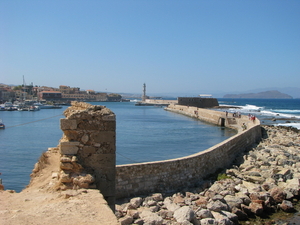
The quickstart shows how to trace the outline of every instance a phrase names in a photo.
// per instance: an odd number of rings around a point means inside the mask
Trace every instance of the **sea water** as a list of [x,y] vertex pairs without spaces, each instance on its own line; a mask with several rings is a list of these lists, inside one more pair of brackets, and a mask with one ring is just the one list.
[[238,109],[234,108],[227,109],[230,112],[239,112],[245,115],[251,114],[259,118],[262,124],[271,124],[285,126],[291,126],[300,129],[300,99],[232,99],[220,98],[218,100],[220,105],[235,106],[239,107]]
[[[182,115],[167,111],[160,107],[148,106],[135,106],[133,102],[99,102],[91,104],[105,105],[113,111],[116,115],[117,126],[116,131],[116,143],[117,149],[116,156],[117,164],[123,164],[152,161],[170,159],[189,155],[206,149],[234,135],[236,132],[230,129],[216,126]],[[64,118],[63,112],[67,107],[65,106],[60,109],[42,109],[39,111],[19,112],[21,111],[0,111],[0,119],[2,119],[6,126],[6,130],[0,130],[0,171],[5,189],[12,189],[18,192],[25,188],[30,179],[30,174],[35,164],[38,160],[42,153],[46,151],[49,147],[56,147],[59,141],[62,136],[62,132],[59,127],[59,119]],[[290,118],[300,118],[300,99],[274,100],[236,99],[218,99],[221,105],[228,105],[239,106],[239,109],[231,108],[225,110],[232,112],[238,110],[244,114],[252,113],[264,121],[280,124],[299,127],[300,123],[296,120],[294,121]],[[273,117],[285,119],[274,121],[269,119]]]

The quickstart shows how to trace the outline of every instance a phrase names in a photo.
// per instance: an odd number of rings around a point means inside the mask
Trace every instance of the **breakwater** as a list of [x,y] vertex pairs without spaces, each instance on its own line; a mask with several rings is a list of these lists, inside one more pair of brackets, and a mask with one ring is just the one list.
[[214,178],[208,180],[201,186],[194,188],[186,188],[174,193],[166,195],[161,193],[154,193],[144,197],[135,197],[120,205],[116,205],[116,214],[121,224],[213,224],[226,224],[230,225],[239,224],[299,224],[299,212],[295,212],[299,207],[299,196],[300,184],[299,167],[300,135],[299,130],[289,127],[284,127],[262,126],[262,141],[249,150],[240,153],[236,158],[233,165],[219,176],[216,182]]
[[[172,192],[180,190],[187,187],[191,187],[199,185],[205,177],[216,172],[218,169],[228,167],[239,153],[250,147],[261,139],[261,131],[259,119],[251,122],[247,116],[235,117],[231,114],[226,115],[226,113],[217,111],[186,106],[171,104],[165,109],[167,110],[193,117],[211,123],[236,129],[238,133],[232,137],[204,151],[188,156],[174,159],[152,162],[132,164],[120,165],[116,167],[116,198],[121,198],[158,192]],[[243,132],[242,127],[243,122],[248,127]],[[188,143],[186,147],[188,148]]]

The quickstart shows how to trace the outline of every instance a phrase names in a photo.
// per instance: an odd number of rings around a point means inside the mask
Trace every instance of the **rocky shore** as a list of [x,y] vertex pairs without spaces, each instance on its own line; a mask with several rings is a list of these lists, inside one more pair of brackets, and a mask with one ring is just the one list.
[[[147,196],[135,197],[124,201],[117,204],[115,213],[121,225],[136,224],[159,225],[164,224],[187,225],[193,224],[198,225],[214,224],[221,225],[242,224],[251,224],[248,219],[266,217],[278,212],[282,212],[295,213],[294,205],[298,202],[300,186],[300,131],[294,128],[288,127],[262,126],[263,134],[263,138],[261,142],[248,151],[242,152],[231,167],[211,177],[204,181],[202,186],[192,189],[187,189],[177,193],[157,193]],[[268,221],[267,224],[279,224],[273,221]]]

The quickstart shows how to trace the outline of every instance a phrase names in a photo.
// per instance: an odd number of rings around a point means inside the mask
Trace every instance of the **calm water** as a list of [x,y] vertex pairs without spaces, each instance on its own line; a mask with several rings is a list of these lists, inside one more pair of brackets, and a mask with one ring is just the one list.
[[[235,131],[204,123],[185,116],[166,111],[162,108],[158,107],[147,107],[135,106],[132,102],[125,103],[100,102],[95,104],[105,105],[109,108],[116,114],[117,122],[117,164],[124,164],[168,159],[180,157],[192,154],[206,149],[222,141],[235,134]],[[4,111],[0,111],[0,119],[2,119],[6,126],[6,130],[0,130],[0,170],[5,188],[20,191],[28,184],[30,179],[29,175],[42,152],[46,151],[48,147],[56,147],[63,134],[59,127],[59,119],[64,117],[62,114],[67,107],[60,109],[43,109],[34,112]]]
[[[204,150],[226,139],[234,134],[234,131],[215,126],[181,115],[166,111],[159,107],[148,107],[134,106],[134,103],[120,103],[102,102],[93,104],[105,105],[109,108],[116,114],[117,122],[117,164],[124,164],[167,159],[185,156]],[[59,127],[59,119],[64,117],[62,114],[67,107],[60,109],[44,109],[34,112],[4,111],[0,111],[0,117],[6,125],[6,130],[0,130],[0,168],[1,176],[6,189],[12,189],[18,192],[22,190],[29,182],[30,178],[29,176],[35,164],[42,153],[49,147],[56,147],[63,134]],[[228,111],[239,111],[244,114],[253,113],[260,119],[266,122],[270,122],[270,118],[280,118],[285,120],[278,120],[274,123],[300,128],[299,120],[293,120],[292,118],[300,119],[300,99],[274,100],[252,99],[219,99],[219,104],[240,106],[240,109],[228,109]]]

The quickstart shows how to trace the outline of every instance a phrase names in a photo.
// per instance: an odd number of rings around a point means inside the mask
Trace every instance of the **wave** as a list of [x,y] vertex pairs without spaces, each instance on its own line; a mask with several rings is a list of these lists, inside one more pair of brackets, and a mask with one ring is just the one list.
[[276,126],[289,126],[294,127],[300,130],[300,123],[278,123],[280,124],[276,124]]
[[245,106],[241,106],[225,105],[228,107],[234,107],[227,110],[230,112],[240,112],[240,113],[245,115],[252,114],[257,116],[258,117],[269,117],[293,119],[293,118],[298,119],[300,119],[300,114],[299,116],[300,110],[296,110],[282,109],[279,110],[265,109],[265,107],[262,107],[254,105],[246,104]]
[[246,104],[246,106],[243,106],[242,109],[244,110],[255,111],[259,112],[265,107],[259,107],[255,105]]
[[[236,101],[238,104],[226,102],[224,101],[225,104],[219,104],[227,107],[227,111],[232,113],[235,112],[239,112],[244,115],[248,115],[251,114],[255,116],[262,121],[267,124],[278,124],[287,126],[291,126],[295,127],[299,130],[300,123],[298,123],[300,118],[300,112],[298,103],[288,104],[285,102],[271,100],[265,101],[256,100],[254,101]],[[251,104],[245,104],[249,102]],[[220,109],[223,111],[225,109]]]
[[296,110],[282,109],[275,109],[273,110],[274,112],[283,113],[298,114],[300,114],[300,110]]
[[220,104],[229,103],[237,103],[234,101],[219,101]]
[[281,113],[270,111],[263,111],[262,113],[266,115],[267,116],[269,116],[281,118],[287,118],[294,119],[292,118],[300,119],[300,116],[295,115],[293,114],[289,114]]

